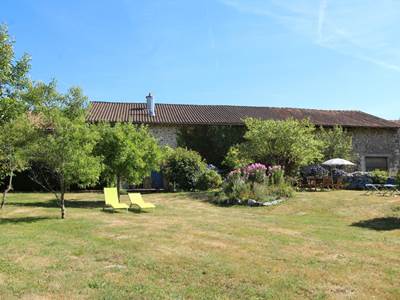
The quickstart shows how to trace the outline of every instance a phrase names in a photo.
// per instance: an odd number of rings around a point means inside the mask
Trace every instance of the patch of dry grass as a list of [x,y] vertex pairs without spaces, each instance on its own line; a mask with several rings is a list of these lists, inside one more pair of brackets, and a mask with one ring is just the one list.
[[341,191],[318,193],[298,193],[294,199],[275,207],[219,207],[207,202],[201,194],[157,194],[145,195],[145,200],[157,204],[157,209],[148,213],[107,213],[102,211],[102,195],[93,193],[68,194],[67,220],[61,220],[51,194],[13,194],[4,210],[0,212],[0,298],[50,299],[77,298],[91,299],[98,298],[116,299],[125,298],[194,298],[199,299],[225,298],[336,299],[359,298],[400,299],[400,228],[395,221],[400,219],[400,198],[366,197],[360,192]]

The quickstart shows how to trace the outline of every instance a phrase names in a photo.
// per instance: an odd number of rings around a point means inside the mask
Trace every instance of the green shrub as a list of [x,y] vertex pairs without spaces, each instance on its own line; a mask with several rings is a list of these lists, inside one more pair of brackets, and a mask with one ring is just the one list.
[[270,178],[270,183],[273,185],[277,185],[281,184],[285,182],[284,174],[284,170],[279,166],[274,166],[269,168]]
[[235,182],[232,187],[232,193],[229,195],[231,199],[238,199],[243,201],[248,200],[251,196],[252,195],[251,188],[250,184],[242,180],[239,180]]
[[222,163],[222,165],[230,170],[235,170],[233,169],[241,168],[247,165],[251,162],[249,159],[245,158],[243,154],[241,148],[243,148],[239,145],[235,145],[230,148],[227,153]]
[[269,194],[274,196],[276,198],[292,198],[294,195],[294,190],[292,186],[291,185],[284,182],[281,183],[276,185],[270,185],[269,188]]
[[268,184],[254,184],[253,189],[253,197],[255,200],[265,202],[281,198],[290,198],[294,196],[294,190],[292,186],[284,182],[279,183],[281,184],[266,185]]
[[269,186],[266,184],[261,184],[255,183],[253,186],[253,194],[254,200],[265,202],[265,201],[269,201],[271,198],[269,194],[270,190]]
[[387,171],[379,170],[375,170],[371,172],[372,177],[375,184],[385,184],[387,181],[389,177],[389,175]]
[[221,177],[215,170],[207,169],[200,177],[197,184],[197,189],[202,190],[206,190],[219,188],[220,187],[222,183],[222,179]]
[[169,149],[165,155],[164,161],[161,168],[163,173],[165,177],[168,181],[172,190],[177,190],[190,191],[195,190],[199,181],[201,177],[206,171],[206,164],[201,157],[197,152],[181,148],[176,148],[175,150]]
[[239,176],[235,175],[230,175],[226,180],[223,185],[223,191],[226,196],[231,200],[248,200],[251,195],[251,185],[244,180],[239,174]]

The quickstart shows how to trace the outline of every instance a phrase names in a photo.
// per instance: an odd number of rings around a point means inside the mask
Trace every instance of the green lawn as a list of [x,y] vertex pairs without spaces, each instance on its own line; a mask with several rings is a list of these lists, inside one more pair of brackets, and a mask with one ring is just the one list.
[[158,209],[150,213],[108,213],[101,211],[103,195],[90,193],[68,194],[67,220],[61,220],[51,194],[11,194],[7,205],[0,213],[0,298],[47,299],[105,298],[110,299],[135,298],[248,299],[296,299],[301,298],[324,299],[350,298],[359,299],[400,299],[400,198],[365,196],[360,192],[340,191],[342,192],[300,193],[293,199],[274,207],[263,208],[235,207],[219,207],[202,200],[201,194],[159,194],[145,195],[145,200],[155,203]]

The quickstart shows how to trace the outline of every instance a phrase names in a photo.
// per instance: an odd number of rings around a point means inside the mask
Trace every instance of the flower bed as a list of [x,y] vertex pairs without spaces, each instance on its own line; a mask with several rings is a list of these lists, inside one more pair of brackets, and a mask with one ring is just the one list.
[[223,204],[246,204],[251,206],[270,205],[274,205],[282,202],[278,199],[289,198],[293,196],[293,188],[285,182],[284,171],[281,166],[268,166],[258,163],[253,163],[242,168],[236,169],[229,173],[223,184],[223,192],[216,194],[216,202]]

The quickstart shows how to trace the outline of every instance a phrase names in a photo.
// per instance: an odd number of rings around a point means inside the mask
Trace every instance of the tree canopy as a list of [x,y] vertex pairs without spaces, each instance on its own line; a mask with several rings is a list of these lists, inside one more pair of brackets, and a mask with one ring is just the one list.
[[322,142],[315,137],[316,127],[307,120],[300,121],[292,119],[282,121],[270,120],[262,120],[249,118],[245,120],[247,131],[244,136],[245,142],[236,146],[233,152],[239,152],[235,154],[243,161],[258,162],[268,165],[280,165],[284,167],[287,174],[291,174],[299,169],[299,167],[318,161],[322,158],[321,150]]
[[59,94],[50,88],[44,90],[42,85],[38,86],[39,91],[33,89],[32,92],[39,92],[45,90],[50,91],[54,98],[49,101],[43,101],[40,116],[41,120],[47,126],[41,131],[41,135],[36,141],[31,150],[31,158],[40,165],[39,168],[32,169],[32,179],[48,190],[53,192],[59,202],[61,211],[61,217],[65,218],[65,194],[72,185],[77,185],[81,187],[85,187],[96,184],[102,169],[101,157],[94,155],[94,149],[99,137],[97,131],[92,129],[90,125],[86,123],[84,118],[86,109],[85,104],[87,99],[78,88],[74,88],[65,94]]
[[335,126],[331,129],[324,129],[322,126],[317,133],[317,137],[323,142],[322,148],[323,160],[328,160],[334,158],[340,158],[348,160],[353,160],[355,157],[353,150],[352,135],[345,130],[340,126]]
[[96,154],[103,157],[103,163],[105,167],[103,173],[109,184],[116,183],[118,190],[122,179],[133,184],[138,184],[142,182],[145,177],[150,175],[151,171],[156,170],[159,166],[161,152],[156,140],[149,132],[147,126],[136,126],[129,124],[118,123],[114,125],[104,124],[98,125],[98,130],[100,134],[100,138],[96,146]]
[[30,68],[30,59],[29,55],[25,54],[19,59],[15,59],[14,42],[11,38],[5,25],[0,25],[0,125],[16,118],[28,108],[25,102],[21,100],[21,96],[26,90],[30,82],[28,75]]
[[2,209],[8,192],[13,189],[13,178],[16,172],[22,171],[27,168],[28,164],[25,151],[27,142],[31,129],[28,123],[27,114],[28,104],[24,101],[23,96],[27,89],[30,83],[28,75],[30,68],[30,57],[26,54],[19,59],[15,59],[14,42],[9,35],[6,25],[0,25],[0,181],[8,177],[8,183],[3,193],[1,204]]
[[17,172],[25,171],[29,166],[29,160],[28,151],[29,145],[35,137],[35,131],[31,123],[26,114],[23,114],[12,121],[7,122],[0,125],[0,181],[8,177],[8,184],[6,189],[4,190],[0,208],[2,208],[5,202],[7,193],[13,189],[13,179]]

